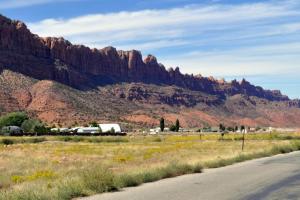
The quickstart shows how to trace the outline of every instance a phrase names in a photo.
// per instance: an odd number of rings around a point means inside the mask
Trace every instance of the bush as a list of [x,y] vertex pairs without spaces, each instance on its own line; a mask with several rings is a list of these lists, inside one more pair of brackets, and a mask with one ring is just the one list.
[[176,130],[177,130],[175,125],[173,125],[175,124],[171,125],[169,129],[171,130],[169,131],[176,132]]
[[105,168],[101,167],[97,167],[99,168],[94,168],[84,171],[82,175],[82,181],[84,185],[85,188],[93,192],[98,193],[108,192],[111,191],[116,190],[116,188],[114,184],[114,177],[113,173],[109,170]]
[[87,196],[88,194],[85,190],[84,186],[81,180],[76,179],[72,178],[74,179],[67,179],[60,183],[59,183],[57,191],[57,197],[52,199],[66,200],[75,198],[80,197]]
[[116,186],[119,188],[130,187],[134,187],[142,184],[143,183],[143,179],[141,174],[124,174],[117,177],[116,177],[114,181]]
[[161,137],[155,137],[153,140],[153,142],[162,142],[163,141]]
[[185,164],[181,164],[176,162],[172,162],[166,167],[161,169],[162,177],[163,178],[168,178],[175,177],[181,175],[187,174],[194,173],[193,168],[191,165]]
[[45,134],[50,132],[50,130],[42,124],[38,124],[40,125],[36,125],[34,128],[34,132],[38,134]]
[[47,139],[43,137],[36,137],[34,138],[30,138],[25,142],[28,143],[40,143],[46,141],[47,141]]
[[20,112],[13,112],[15,113],[10,113],[0,118],[0,128],[4,127],[5,126],[18,126],[20,127],[24,121],[29,119],[26,113]]
[[73,137],[67,136],[61,136],[63,137],[59,137],[59,140],[66,142],[74,140],[71,138]]
[[21,126],[21,128],[22,128],[24,132],[29,133],[31,133],[36,132],[34,131],[38,128],[35,127],[39,127],[43,126],[41,122],[37,120],[33,119],[29,119],[29,120],[24,121]]
[[91,127],[99,127],[98,123],[94,121],[90,123]]
[[5,145],[10,145],[14,144],[14,141],[10,139],[5,139],[7,138],[3,139],[2,138],[2,143]]
[[202,166],[199,164],[194,165],[182,164],[175,162],[171,163],[165,167],[155,169],[148,171],[143,172],[136,174],[126,174],[120,175],[115,178],[115,184],[118,188],[131,187],[137,186],[143,184],[141,183],[146,183],[155,181],[167,178],[175,177],[181,175],[195,173],[201,173],[202,171]]
[[126,143],[130,141],[126,138],[122,137],[111,137],[107,136],[109,137],[91,137],[87,138],[88,143],[89,142],[98,143]]
[[32,190],[32,188],[27,188],[23,190],[17,190],[13,192],[10,192],[6,191],[2,193],[0,193],[0,199],[18,200],[44,200],[48,199],[50,200],[49,195],[49,194],[43,191],[38,190]]
[[149,172],[147,172],[143,173],[143,182],[146,183],[153,182],[161,179],[160,173],[158,171],[157,169],[157,171]]
[[[108,132],[105,133],[109,134],[115,134],[115,130],[113,126]],[[101,131],[102,133],[102,130]]]

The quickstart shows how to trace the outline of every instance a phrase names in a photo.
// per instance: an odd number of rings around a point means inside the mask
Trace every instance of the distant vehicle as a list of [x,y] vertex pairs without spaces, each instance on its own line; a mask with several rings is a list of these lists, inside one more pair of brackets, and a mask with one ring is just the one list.
[[77,133],[90,133],[95,134],[96,133],[100,133],[100,131],[99,127],[82,127],[77,129]]
[[148,134],[153,135],[159,134],[157,133],[159,132],[151,131],[150,129],[150,133]]
[[51,132],[55,132],[66,133],[70,131],[70,129],[66,128],[53,128],[52,127]]
[[165,133],[170,132],[170,128],[165,127],[163,132],[162,130],[161,132],[161,128],[159,127],[155,127],[157,128],[153,128],[149,130],[149,134],[152,135],[161,134]]
[[66,128],[55,128],[51,129],[51,132],[68,133],[74,134],[75,133],[89,133],[93,134],[102,133],[114,133],[118,134],[122,133],[122,132],[121,128],[119,124],[98,124],[98,127],[82,127]]
[[206,127],[202,129],[201,128],[201,132],[206,133],[214,133],[219,132],[219,127]]

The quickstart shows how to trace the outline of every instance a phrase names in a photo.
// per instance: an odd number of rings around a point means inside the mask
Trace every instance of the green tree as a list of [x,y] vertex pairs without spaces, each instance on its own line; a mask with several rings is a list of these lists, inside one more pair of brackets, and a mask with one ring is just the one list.
[[235,126],[235,130],[233,131],[237,132],[238,130],[238,126]]
[[5,126],[18,126],[20,127],[25,120],[29,119],[26,113],[22,112],[12,112],[14,113],[10,113],[4,116],[0,117],[0,128],[4,127]]
[[113,126],[110,131],[111,134],[115,134],[115,130]]
[[235,128],[231,127],[227,127],[227,130],[230,132],[234,132]]
[[43,134],[48,133],[50,132],[50,128],[47,128],[41,121],[34,119],[27,119],[29,120],[25,120],[22,124],[21,127],[25,133],[41,133]]
[[220,132],[224,132],[226,129],[226,127],[222,124],[220,124],[219,127]]
[[241,128],[242,133],[245,129],[245,126],[243,124],[241,127]]
[[219,132],[220,130],[222,141],[224,138],[226,128],[223,124],[220,124],[219,127]]
[[99,127],[98,123],[94,121],[90,123],[91,127]]
[[162,132],[164,131],[165,127],[165,123],[164,118],[161,118],[160,121],[160,128]]
[[170,127],[170,131],[175,132],[176,132],[176,127],[173,123]]
[[50,131],[45,125],[41,124],[38,125],[34,127],[34,132],[36,133],[43,134],[51,132]]
[[175,124],[176,130],[176,132],[178,132],[180,128],[180,123],[178,119],[177,119]]
[[29,120],[24,121],[21,126],[21,127],[25,133],[31,133],[35,132],[35,129],[37,126],[41,126],[42,124],[41,122],[35,119],[27,119]]

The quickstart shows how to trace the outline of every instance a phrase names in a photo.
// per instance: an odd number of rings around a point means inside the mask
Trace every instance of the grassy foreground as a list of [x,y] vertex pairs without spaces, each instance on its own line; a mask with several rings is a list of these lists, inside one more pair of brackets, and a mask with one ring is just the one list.
[[227,165],[246,160],[299,150],[300,150],[300,134],[285,134],[274,133],[270,134],[250,134],[246,135],[245,150],[241,152],[241,135],[227,134],[222,140],[219,135],[194,135],[144,136],[112,137],[46,137],[34,138],[30,137],[14,138],[8,138],[0,137],[0,199],[63,199],[71,199],[77,197],[90,195],[103,192],[114,191],[124,187],[135,186],[145,183],[185,174],[201,172],[202,168],[213,168]]

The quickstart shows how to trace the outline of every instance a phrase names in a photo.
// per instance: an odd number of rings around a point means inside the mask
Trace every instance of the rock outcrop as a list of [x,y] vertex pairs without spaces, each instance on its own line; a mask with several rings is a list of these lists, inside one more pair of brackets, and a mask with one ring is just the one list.
[[182,74],[178,67],[167,70],[162,64],[158,63],[156,58],[149,54],[144,60],[140,52],[135,50],[129,51],[118,51],[113,47],[108,47],[101,49],[91,49],[82,45],[74,45],[62,38],[56,38],[50,37],[42,38],[31,33],[23,22],[11,20],[0,15],[0,70],[7,69],[27,75],[40,80],[49,79],[80,89],[86,89],[112,83],[129,82],[139,82],[156,84],[161,85],[173,85],[191,90],[204,92],[208,94],[217,95],[224,98],[229,95],[242,94],[264,98],[270,100],[289,100],[287,96],[283,96],[280,92],[265,90],[260,87],[253,86],[245,80],[241,82],[234,81],[230,82],[220,81],[211,78]]
[[190,75],[181,73],[178,67],[166,69],[153,55],[149,55],[144,58],[139,51],[119,51],[112,47],[108,47],[101,49],[91,49],[82,45],[74,45],[65,39],[52,37],[42,38],[31,33],[23,22],[14,21],[0,15],[0,114],[19,110],[24,111],[50,124],[69,126],[79,123],[84,124],[93,120],[116,122],[124,121],[128,125],[137,125],[141,127],[158,125],[159,119],[162,115],[170,126],[178,118],[184,127],[216,126],[220,123],[231,125],[297,127],[300,123],[300,101],[290,99],[279,91],[264,90],[263,88],[253,85],[244,79],[239,82],[235,80],[229,82],[199,75]]

